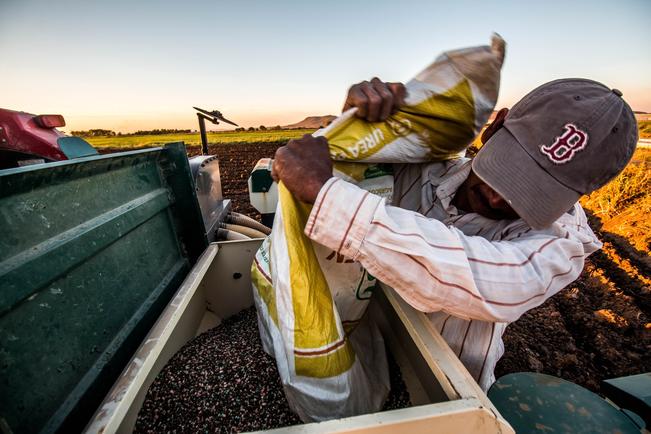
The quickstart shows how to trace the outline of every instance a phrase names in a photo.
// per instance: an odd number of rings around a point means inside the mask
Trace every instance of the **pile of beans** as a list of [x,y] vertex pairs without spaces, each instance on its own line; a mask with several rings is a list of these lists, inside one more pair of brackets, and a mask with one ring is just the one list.
[[[258,332],[255,309],[251,308],[241,312],[190,341],[172,357],[151,385],[137,419],[135,433],[186,432],[238,432],[277,428],[301,423],[300,419],[291,411],[285,397],[274,359],[263,351]],[[392,389],[384,409],[403,408],[410,405],[409,398],[397,364],[390,358],[389,363]]]

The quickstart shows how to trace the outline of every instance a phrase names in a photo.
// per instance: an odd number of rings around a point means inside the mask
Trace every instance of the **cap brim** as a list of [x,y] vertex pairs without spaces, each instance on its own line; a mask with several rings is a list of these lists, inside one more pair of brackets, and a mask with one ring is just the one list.
[[542,229],[548,227],[564,213],[568,211],[580,197],[579,193],[567,187],[560,183],[540,166],[536,162],[523,148],[516,139],[506,128],[502,127],[494,134],[480,150],[472,162],[473,171],[485,182],[505,199],[524,221],[528,223],[533,229]]

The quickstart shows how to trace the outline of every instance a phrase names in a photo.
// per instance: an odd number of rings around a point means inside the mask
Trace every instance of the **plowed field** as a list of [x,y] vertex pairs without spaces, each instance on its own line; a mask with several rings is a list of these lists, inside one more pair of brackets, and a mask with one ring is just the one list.
[[[495,372],[498,377],[511,372],[531,371],[547,373],[572,381],[598,392],[602,379],[651,371],[651,262],[649,251],[649,235],[644,218],[640,219],[639,213],[650,212],[643,208],[628,218],[633,233],[639,235],[630,239],[611,229],[611,225],[603,225],[596,212],[588,211],[592,227],[604,243],[603,249],[589,257],[581,277],[575,282],[539,307],[530,311],[508,327],[504,337],[506,351]],[[248,143],[242,144],[210,146],[210,153],[219,157],[224,196],[233,200],[233,210],[258,218],[257,212],[248,204],[247,179],[250,171],[260,158],[273,156],[278,143]],[[648,161],[641,160],[631,164],[642,164],[645,171],[649,170]],[[648,205],[648,189],[642,189],[642,198]],[[623,206],[630,215],[632,204],[624,201]],[[639,202],[639,195],[633,195],[628,201]],[[191,155],[198,154],[199,147],[188,150]]]

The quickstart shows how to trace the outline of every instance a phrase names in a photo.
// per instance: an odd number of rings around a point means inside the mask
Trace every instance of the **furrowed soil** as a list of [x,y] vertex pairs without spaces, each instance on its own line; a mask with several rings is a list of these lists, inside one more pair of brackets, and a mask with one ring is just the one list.
[[[505,353],[496,368],[496,377],[515,372],[531,371],[551,374],[579,384],[595,392],[600,392],[600,380],[651,371],[651,271],[649,218],[649,193],[650,151],[638,150],[630,166],[639,171],[629,178],[619,178],[613,182],[617,191],[602,194],[598,192],[583,202],[593,230],[604,243],[604,248],[590,256],[579,279],[539,307],[528,312],[508,327],[504,335]],[[224,198],[231,198],[234,210],[258,219],[259,215],[248,203],[247,179],[252,168],[260,158],[273,157],[279,143],[247,143],[241,144],[210,146],[210,154],[219,156]],[[615,202],[615,192],[620,203],[615,210],[602,204]],[[200,152],[198,148],[191,148],[188,153],[195,155]],[[626,195],[619,190],[632,190]],[[637,185],[642,176],[644,185]],[[119,150],[104,149],[103,153]],[[617,220],[626,219],[626,225]]]

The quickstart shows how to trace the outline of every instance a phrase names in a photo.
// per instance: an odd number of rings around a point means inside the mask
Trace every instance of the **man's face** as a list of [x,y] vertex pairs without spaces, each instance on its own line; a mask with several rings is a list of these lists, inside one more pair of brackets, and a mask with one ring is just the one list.
[[[471,170],[470,175],[462,185],[456,195],[454,201],[458,207],[467,212],[474,212],[487,218],[496,220],[507,219],[518,219],[519,216],[508,203],[508,202],[482,180]],[[484,144],[501,128],[508,113],[508,109],[503,108],[499,111],[491,124],[482,134],[481,140]]]
[[468,212],[474,212],[487,218],[495,220],[508,219],[519,219],[518,215],[506,201],[494,190],[482,180],[471,170],[470,174],[462,187],[465,198],[462,204],[458,204]]

